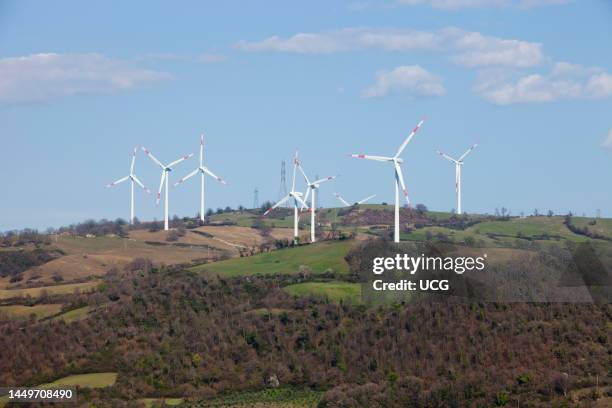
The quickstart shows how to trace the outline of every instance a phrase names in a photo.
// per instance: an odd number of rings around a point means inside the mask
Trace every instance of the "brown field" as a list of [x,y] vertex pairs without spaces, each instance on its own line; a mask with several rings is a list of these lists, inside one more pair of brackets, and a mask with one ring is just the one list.
[[[264,240],[257,230],[249,227],[231,226],[203,226],[195,230],[203,232],[213,235],[212,239],[187,230],[185,236],[179,238],[177,242],[186,244],[201,245],[206,245],[219,248],[226,250],[235,250],[239,246],[248,247],[261,244]],[[166,242],[167,232],[163,231],[153,232],[149,232],[145,230],[139,230],[130,232],[130,237],[138,241],[143,241]],[[292,236],[292,229],[276,228],[271,231],[271,239],[290,239]]]
[[40,297],[45,292],[50,295],[71,294],[78,290],[82,292],[87,292],[92,291],[99,285],[100,281],[94,280],[88,282],[49,286],[31,288],[17,289],[12,289],[8,290],[4,289],[0,289],[0,299],[6,299],[23,296]]
[[[64,280],[56,283],[66,283],[93,276],[98,277],[103,276],[108,270],[114,267],[120,268],[135,258],[147,258],[157,264],[179,264],[219,256],[224,253],[232,257],[239,257],[239,247],[250,247],[261,244],[264,240],[257,230],[248,227],[232,226],[205,226],[197,229],[214,236],[210,238],[188,231],[174,243],[166,241],[167,231],[150,232],[145,230],[130,231],[128,240],[110,236],[90,238],[65,236],[53,236],[52,245],[64,251],[66,255],[40,266],[28,270],[23,273],[24,281],[10,285],[8,277],[0,279],[0,289],[10,289],[21,283],[32,281],[39,285],[47,285],[54,284],[53,275],[59,275]],[[291,229],[276,228],[271,231],[271,239],[291,239],[293,233]],[[176,246],[175,243],[192,245],[194,246]],[[161,245],[150,244],[146,242],[160,243]]]
[[61,311],[62,304],[41,304],[39,305],[30,306],[20,305],[14,305],[0,306],[0,313],[6,313],[9,317],[14,318],[28,318],[32,314],[36,315],[38,319],[50,316],[57,314]]

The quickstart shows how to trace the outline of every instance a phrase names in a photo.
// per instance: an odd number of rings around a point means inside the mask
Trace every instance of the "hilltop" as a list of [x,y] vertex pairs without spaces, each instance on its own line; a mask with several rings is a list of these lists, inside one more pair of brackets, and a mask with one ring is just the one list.
[[[161,231],[156,223],[144,223],[131,227],[119,222],[90,222],[45,235],[32,232],[4,235],[0,252],[4,274],[0,280],[0,326],[3,349],[15,349],[14,355],[0,363],[1,381],[6,384],[43,384],[70,378],[83,388],[84,398],[102,406],[168,403],[198,406],[251,406],[264,401],[268,406],[333,407],[348,400],[392,405],[399,400],[414,402],[407,406],[498,405],[548,406],[570,402],[587,406],[609,403],[612,381],[605,365],[610,346],[612,310],[608,304],[515,304],[472,302],[454,305],[389,302],[371,306],[365,299],[359,275],[360,265],[368,263],[368,249],[376,248],[381,254],[395,249],[389,241],[392,208],[380,204],[320,210],[320,242],[308,245],[307,216],[303,216],[299,245],[292,245],[291,212],[280,210],[272,219],[262,219],[256,211],[230,211],[212,215],[208,226],[191,219],[174,219],[172,231]],[[401,209],[403,251],[428,246],[458,248],[466,253],[488,253],[492,269],[503,274],[515,268],[543,270],[554,276],[560,258],[578,259],[584,248],[606,269],[612,260],[612,220],[562,216],[506,217],[467,215]],[[277,378],[282,388],[271,388],[270,377]]]

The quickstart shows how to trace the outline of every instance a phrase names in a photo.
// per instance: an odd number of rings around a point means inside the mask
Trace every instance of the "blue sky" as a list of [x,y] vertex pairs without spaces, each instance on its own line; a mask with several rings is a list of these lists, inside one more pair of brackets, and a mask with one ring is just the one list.
[[[129,185],[106,189],[105,184],[128,173],[131,148],[143,143],[163,162],[197,150],[200,132],[207,134],[207,165],[231,184],[224,186],[208,181],[208,207],[252,205],[254,188],[259,188],[261,201],[278,198],[280,160],[290,161],[293,150],[299,149],[305,170],[314,175],[342,175],[319,192],[321,206],[335,206],[335,190],[351,201],[376,193],[379,201],[393,200],[393,175],[388,165],[349,159],[348,153],[391,155],[423,115],[429,118],[403,154],[405,178],[413,201],[441,211],[455,208],[453,166],[435,154],[436,148],[457,156],[475,142],[481,144],[464,165],[464,209],[469,212],[491,212],[504,206],[514,213],[551,210],[612,216],[612,58],[612,3],[602,0],[403,0],[373,2],[283,1],[163,2],[0,1],[0,157],[6,177],[0,200],[0,229],[57,226],[92,218],[127,218],[129,211]],[[171,214],[194,215],[198,209],[199,185],[191,181],[171,191]],[[153,190],[158,189],[159,171],[147,157],[138,155],[135,173]],[[142,219],[163,218],[152,197],[136,193],[137,215]],[[175,181],[196,167],[195,159],[178,165],[172,176]]]

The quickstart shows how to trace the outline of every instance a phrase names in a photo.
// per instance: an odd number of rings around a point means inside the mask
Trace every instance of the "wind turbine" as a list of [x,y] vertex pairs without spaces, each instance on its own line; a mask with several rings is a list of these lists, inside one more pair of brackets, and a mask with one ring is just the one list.
[[467,157],[469,153],[479,145],[474,144],[461,156],[457,160],[444,153],[438,150],[437,153],[448,160],[455,164],[455,169],[456,175],[455,182],[457,201],[457,212],[459,215],[462,214],[461,186],[461,168],[463,164],[463,160]]
[[206,167],[203,163],[204,137],[203,133],[200,138],[200,148],[199,163],[199,167],[175,183],[175,187],[197,174],[199,171],[201,178],[201,193],[200,214],[200,218],[203,223],[205,220],[205,175],[207,174],[220,182],[225,185],[227,185],[226,181],[221,178],[217,176]]
[[411,205],[406,187],[404,181],[400,164],[404,161],[398,156],[400,156],[408,144],[423,124],[424,120],[423,118],[412,131],[399,148],[394,157],[377,156],[373,156],[361,154],[352,154],[349,156],[356,158],[372,160],[376,161],[393,163],[395,171],[395,212],[394,216],[395,220],[394,237],[395,242],[400,242],[399,213],[400,204],[399,193],[400,183],[409,208]]
[[[343,205],[349,207],[353,205],[351,204],[349,204],[340,194],[336,193],[334,193],[334,195]],[[376,196],[377,195],[372,195],[370,196],[365,198],[361,200],[356,202],[355,204],[360,205],[368,201]]]
[[298,156],[297,150],[294,157],[294,164],[292,186],[291,191],[270,208],[263,214],[265,216],[278,207],[282,205],[289,200],[293,198],[294,210],[294,242],[297,242],[299,232],[298,229],[299,216],[298,205],[306,206],[305,202],[302,198],[303,194],[295,189],[296,179],[296,172],[299,165]]
[[302,207],[302,211],[306,206],[306,201],[308,201],[308,196],[312,191],[311,206],[310,212],[311,214],[311,241],[312,243],[316,242],[315,230],[316,210],[316,191],[322,183],[335,179],[338,176],[331,176],[311,182],[306,175],[299,161],[297,161],[297,166],[302,174],[307,184],[307,188]]
[[114,186],[128,180],[128,178],[131,182],[131,193],[130,216],[130,223],[133,224],[135,219],[134,202],[134,183],[136,183],[141,187],[149,194],[152,192],[146,187],[143,184],[137,177],[134,172],[136,154],[138,147],[137,145],[133,151],[131,162],[129,175],[119,179],[111,183],[107,184],[107,188]]
[[142,149],[153,162],[160,166],[162,170],[160,184],[157,195],[156,201],[156,205],[158,205],[160,200],[162,188],[166,189],[165,190],[164,220],[164,229],[167,231],[169,228],[169,218],[168,214],[169,208],[168,198],[169,190],[168,191],[169,174],[172,170],[172,168],[181,162],[190,158],[194,155],[192,154],[186,155],[166,165],[163,164],[154,156],[142,145]]

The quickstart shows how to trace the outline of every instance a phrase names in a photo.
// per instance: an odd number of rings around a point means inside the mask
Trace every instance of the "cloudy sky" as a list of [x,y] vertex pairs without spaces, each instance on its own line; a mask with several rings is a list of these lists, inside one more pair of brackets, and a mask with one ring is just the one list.
[[[473,143],[480,143],[464,166],[464,209],[469,212],[490,212],[505,206],[515,214],[548,211],[612,215],[612,54],[612,4],[605,0],[421,0],[288,2],[284,1],[158,2],[0,1],[0,157],[6,178],[0,197],[0,229],[57,226],[90,218],[128,217],[129,185],[105,189],[105,184],[128,173],[131,148],[142,143],[166,163],[197,149],[200,132],[207,134],[207,165],[229,181],[229,187],[208,182],[209,207],[252,205],[254,188],[259,190],[260,201],[278,198],[280,165],[298,148],[307,172],[319,176],[342,175],[320,191],[321,206],[337,205],[332,192],[339,192],[350,202],[374,193],[379,201],[393,202],[393,173],[385,164],[349,159],[348,153],[392,155],[420,118],[428,119],[403,154],[405,177],[412,200],[442,211],[455,208],[453,167],[434,153],[439,149],[457,157]],[[190,182],[171,190],[171,214],[192,215],[198,211],[198,183]],[[147,157],[138,155],[135,171],[151,190],[158,190],[159,171]],[[161,218],[162,212],[146,194],[137,192],[137,215],[144,219]],[[175,181],[197,166],[194,159],[179,165],[171,175]]]

